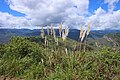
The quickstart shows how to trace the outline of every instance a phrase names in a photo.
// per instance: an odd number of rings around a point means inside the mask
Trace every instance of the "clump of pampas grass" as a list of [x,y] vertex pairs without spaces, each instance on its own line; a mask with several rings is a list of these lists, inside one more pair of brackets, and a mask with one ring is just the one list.
[[47,46],[47,37],[45,35],[45,46]]
[[87,30],[83,30],[82,26],[81,28],[80,26],[80,35],[79,33],[80,37],[79,35],[80,43],[80,52],[82,48],[82,44],[84,43],[84,53],[86,49],[86,40],[90,32],[91,25],[89,21],[88,25],[88,29]]
[[62,35],[62,22],[59,27],[59,34],[61,38]]
[[49,27],[47,25],[47,33],[49,37]]
[[41,33],[41,37],[44,38],[44,34],[45,36],[44,31],[43,27],[42,26]]
[[50,31],[51,37],[53,34],[53,27],[51,23],[51,27]]
[[65,41],[66,40],[69,33],[69,29],[70,28],[66,27],[65,28],[62,32],[62,40]]
[[56,33],[54,28],[53,30],[53,34],[52,32],[54,39],[54,41],[57,42]]
[[84,53],[86,49],[86,47],[87,42],[86,41],[90,32],[91,27],[91,23],[89,21],[88,26],[88,28],[86,34],[86,39],[84,43]]
[[66,40],[69,33],[69,29],[70,28],[66,27],[65,28],[62,32],[62,39],[64,43],[65,47],[65,53],[68,54],[68,51],[66,47]]

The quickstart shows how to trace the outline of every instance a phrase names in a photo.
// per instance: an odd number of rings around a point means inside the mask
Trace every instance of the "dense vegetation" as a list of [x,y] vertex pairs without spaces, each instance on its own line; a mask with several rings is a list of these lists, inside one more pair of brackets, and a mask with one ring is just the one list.
[[[97,51],[97,50],[86,51],[86,52],[79,51],[79,49],[76,49],[76,44],[80,44],[79,43],[68,38],[65,45],[59,37],[59,46],[56,45],[56,43],[54,43],[53,38],[49,36],[47,36],[49,40],[48,40],[50,45],[46,46],[44,44],[44,40],[40,37],[13,37],[8,44],[0,44],[0,75],[3,76],[18,77],[27,80],[73,80],[120,80],[120,51],[113,50],[113,49],[108,47],[104,47],[101,49]],[[65,48],[65,46],[68,50],[66,52]],[[89,47],[86,49],[90,49],[90,47]]]

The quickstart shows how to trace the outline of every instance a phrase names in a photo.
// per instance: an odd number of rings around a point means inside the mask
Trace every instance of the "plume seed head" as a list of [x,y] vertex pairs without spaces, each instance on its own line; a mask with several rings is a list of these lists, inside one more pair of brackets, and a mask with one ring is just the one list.
[[61,38],[62,28],[62,22],[59,27],[59,32]]
[[67,27],[65,27],[65,32],[66,38],[68,36],[69,32],[69,28]]
[[56,43],[56,33],[54,29],[53,30],[53,36]]
[[44,30],[42,26],[41,33],[41,37],[44,38]]
[[88,36],[90,31],[91,25],[90,21],[88,24],[87,36]]
[[64,42],[66,39],[65,31],[63,29],[62,34],[62,38]]
[[45,35],[45,45],[47,45],[47,37]]
[[66,47],[65,49],[65,53],[68,54],[68,51]]
[[47,33],[49,36],[49,27],[47,25]]
[[82,38],[83,33],[83,29],[81,25],[80,30],[80,38]]
[[50,32],[51,30],[51,35],[53,35],[53,27],[51,23],[51,28]]
[[86,34],[86,30],[84,30],[83,33],[81,40],[81,43],[83,41]]

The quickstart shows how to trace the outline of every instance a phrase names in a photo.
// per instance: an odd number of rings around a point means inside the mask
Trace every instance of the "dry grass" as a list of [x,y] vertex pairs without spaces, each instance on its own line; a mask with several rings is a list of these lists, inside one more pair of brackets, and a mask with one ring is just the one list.
[[44,38],[44,34],[45,36],[44,31],[43,27],[42,26],[41,33],[41,37]]
[[88,36],[90,32],[91,27],[91,23],[89,22],[88,24],[87,35]]
[[50,31],[51,37],[53,34],[53,27],[51,23],[51,27]]
[[47,46],[47,37],[45,35],[45,46]]
[[[84,44],[84,53],[86,49],[86,43],[87,45],[86,40],[90,32],[91,25],[89,21],[88,25],[88,29],[87,30],[83,30],[82,26],[81,28],[80,26],[80,37],[79,35],[80,43],[80,52],[81,50],[83,42]],[[79,41],[79,40],[78,39],[78,41]]]
[[66,39],[69,33],[69,28],[67,27],[65,27],[65,33]]
[[56,33],[53,27],[53,33],[54,41],[57,42],[56,35]]
[[61,38],[62,36],[62,22],[59,27],[59,34]]
[[79,38],[81,39],[83,35],[83,29],[81,25],[80,30],[80,34]]
[[[87,42],[86,44],[86,40],[90,32],[91,25],[92,24],[88,23],[88,29],[86,30],[85,31],[81,25],[80,30],[79,38],[78,42],[80,39],[80,52],[82,48],[82,45],[85,45],[83,46],[84,48],[83,47],[85,53]],[[66,26],[63,30],[63,27],[62,22],[59,27],[59,34],[63,41],[64,45],[66,44],[66,40],[69,33],[69,28],[67,27]],[[47,29],[47,33],[49,36],[49,32],[52,37],[53,35],[54,41],[56,43],[57,47],[59,43],[57,42],[59,42],[57,37],[56,34],[55,30],[51,24],[51,26],[50,31],[48,27]],[[45,38],[45,45],[47,46],[49,42],[47,41],[47,37],[44,37],[44,30],[42,26],[41,34],[42,38]],[[65,51],[66,53],[66,48]],[[77,46],[77,45],[76,44],[76,46]]]
[[47,27],[47,33],[49,36],[49,27]]
[[66,37],[64,29],[62,32],[62,37],[63,43],[66,39]]
[[83,34],[81,38],[81,41],[82,43],[86,35],[86,29],[85,31],[84,29]]

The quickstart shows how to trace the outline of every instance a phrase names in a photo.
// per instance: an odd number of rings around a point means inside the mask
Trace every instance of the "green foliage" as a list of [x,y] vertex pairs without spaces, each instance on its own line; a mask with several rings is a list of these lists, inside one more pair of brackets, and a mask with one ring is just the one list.
[[0,44],[0,59],[4,53],[5,50],[4,49],[5,44],[4,46],[4,44]]
[[[28,67],[33,64],[38,64],[36,63],[41,62],[41,59],[44,59],[44,55],[43,54],[44,50],[43,48],[39,46],[40,45],[34,42],[31,42],[28,40],[24,38],[20,37],[13,37],[10,42],[10,43],[4,46],[4,50],[4,54],[2,53],[3,54],[0,59],[0,65],[3,65],[0,67],[0,71],[1,75],[4,75],[17,76],[22,73],[23,73],[24,69],[30,68]],[[3,51],[0,51],[1,52],[3,52]]]
[[37,59],[38,60],[39,60],[37,56],[35,55],[39,55],[42,59],[43,57],[42,52],[44,49],[43,50],[41,46],[40,48],[40,45],[34,42],[31,42],[25,38],[21,37],[13,37],[8,45],[5,46],[5,52],[6,50],[5,55],[12,56],[14,55],[16,58],[22,58],[26,56],[32,57]]
[[[111,48],[107,47],[103,47],[101,50],[97,51],[93,51],[83,52],[75,51],[71,50],[77,42],[75,42],[71,40],[68,39],[65,46],[61,39],[59,39],[59,46],[56,46],[54,42],[51,37],[47,36],[49,43],[50,41],[50,46],[46,47],[45,47],[44,43],[41,39],[41,37],[26,37],[13,37],[10,42],[6,45],[0,45],[0,51],[2,54],[0,58],[0,75],[5,75],[15,77],[20,77],[26,80],[78,80],[119,80],[120,78],[120,51],[116,51]],[[66,54],[64,48],[67,47],[68,49],[68,54]]]

